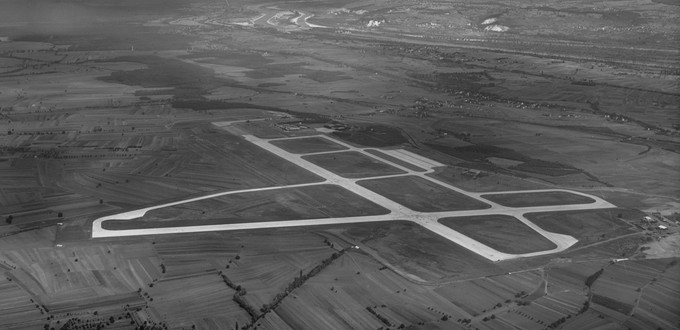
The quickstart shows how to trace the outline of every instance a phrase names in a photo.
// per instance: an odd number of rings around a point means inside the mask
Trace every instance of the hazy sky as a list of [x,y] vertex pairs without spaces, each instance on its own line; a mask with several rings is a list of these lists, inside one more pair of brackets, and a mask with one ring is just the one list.
[[117,23],[130,23],[140,24],[159,16],[181,12],[181,8],[204,1],[211,2],[216,0],[76,0],[0,0],[0,36],[16,37],[26,35],[39,35],[100,34],[104,34],[108,31],[115,33]]
[[0,0],[0,26],[8,24],[24,23],[31,24],[52,24],[56,23],[69,25],[89,22],[126,20],[133,16],[142,14],[147,15],[160,14],[168,12],[198,1],[164,0],[38,0]]

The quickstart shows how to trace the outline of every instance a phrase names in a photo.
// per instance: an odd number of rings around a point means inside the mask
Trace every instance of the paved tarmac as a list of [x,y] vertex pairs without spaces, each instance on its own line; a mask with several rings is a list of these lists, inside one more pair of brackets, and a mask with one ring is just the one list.
[[[614,208],[616,206],[596,196],[574,191],[558,189],[531,190],[475,193],[464,190],[426,175],[442,164],[405,150],[389,151],[388,154],[427,170],[426,172],[413,171],[367,152],[365,148],[356,147],[324,135],[316,135],[348,148],[339,152],[355,151],[400,169],[407,173],[374,177],[369,179],[405,176],[417,176],[487,204],[490,208],[458,211],[430,212],[421,212],[415,211],[357,184],[357,181],[368,179],[345,178],[302,158],[307,155],[323,153],[292,154],[270,143],[271,140],[304,139],[310,136],[275,139],[263,139],[250,135],[243,135],[246,140],[325,179],[323,182],[251,189],[223,192],[116,214],[94,220],[92,230],[92,238],[200,232],[288,227],[356,223],[398,220],[412,221],[445,238],[492,261],[496,261],[549,254],[563,251],[577,242],[572,236],[545,231],[524,217],[525,213],[567,211]],[[382,215],[315,219],[193,226],[118,230],[109,230],[102,228],[102,222],[109,220],[131,220],[142,217],[151,210],[232,194],[310,186],[322,184],[332,184],[340,186],[389,210],[389,214]],[[554,249],[522,254],[510,254],[501,252],[489,247],[438,222],[440,218],[453,217],[489,215],[496,214],[513,216],[556,245]],[[585,196],[594,199],[593,203],[529,207],[506,207],[483,198],[481,195],[495,194],[555,192],[560,191]]]

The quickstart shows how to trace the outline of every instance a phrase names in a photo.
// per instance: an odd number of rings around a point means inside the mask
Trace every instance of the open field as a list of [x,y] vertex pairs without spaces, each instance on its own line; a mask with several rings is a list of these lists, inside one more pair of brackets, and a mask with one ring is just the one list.
[[109,230],[119,230],[140,228],[171,227],[252,222],[280,221],[304,219],[315,219],[335,217],[353,217],[385,214],[389,211],[353,193],[334,185],[312,185],[295,188],[286,188],[230,194],[214,198],[201,200],[163,208],[151,210],[142,217],[133,221],[119,221],[111,220],[104,222],[103,227]]
[[[526,214],[527,218],[540,227],[548,231],[571,235],[579,239],[578,245],[583,245],[593,243],[604,239],[637,232],[638,230],[620,218],[638,221],[635,217],[640,216],[638,212],[621,209],[611,209],[613,210],[593,211],[563,212],[545,213],[532,213]],[[621,218],[617,216],[621,214]]]
[[645,287],[641,294],[633,316],[628,322],[629,326],[643,326],[647,324],[663,324],[670,327],[680,322],[678,307],[680,303],[679,279],[672,274],[677,274],[679,268],[677,263],[669,265],[663,269],[662,276],[655,281],[654,279]]
[[439,220],[439,222],[449,227],[502,252],[518,254],[553,249],[556,245],[528,227],[515,218],[509,216],[499,215],[489,215],[485,216],[454,218],[444,218]]
[[[379,270],[380,266],[365,255],[350,253],[340,258],[330,267],[299,290],[294,291],[292,299],[290,298],[276,310],[276,315],[293,329],[305,328],[309,329],[322,327],[330,329],[365,328],[377,328],[388,324],[398,326],[402,324],[409,325],[424,324],[433,329],[441,329],[449,327],[452,321],[444,322],[440,321],[442,311],[449,313],[455,306],[438,303],[435,310],[431,310],[428,300],[435,299],[440,303],[442,299],[432,292],[420,290],[389,270]],[[307,312],[311,314],[305,317],[299,317]],[[460,318],[462,314],[453,314]],[[356,285],[359,281],[365,284]],[[381,315],[383,320],[376,316]]]
[[459,187],[468,191],[475,192],[487,192],[504,191],[509,189],[514,190],[521,190],[544,189],[548,187],[547,185],[538,183],[513,176],[496,173],[484,172],[484,174],[476,177],[465,173],[463,168],[449,166],[440,169],[429,175],[437,179]]
[[5,329],[16,329],[38,327],[42,324],[42,320],[44,314],[31,300],[31,296],[24,291],[16,283],[12,283],[11,278],[0,278],[0,293],[3,298],[0,307],[0,325]]
[[[668,265],[664,263],[656,261],[635,263],[623,262],[608,266],[591,287],[592,296],[592,303],[600,305],[608,309],[624,315],[630,315],[637,305],[637,301],[641,296],[642,289],[654,281],[653,279],[658,276],[660,271],[664,270]],[[668,312],[672,313],[673,309],[669,304],[658,304],[658,309],[666,308]],[[658,299],[663,300],[663,295]]]
[[[167,130],[144,132],[145,128],[129,123],[120,131],[141,130],[137,137],[125,137],[118,133],[107,134],[100,132],[79,135],[74,141],[62,142],[62,153],[57,155],[43,155],[37,158],[22,158],[2,163],[2,178],[9,178],[3,188],[0,197],[7,206],[2,214],[12,214],[14,225],[28,228],[45,223],[57,223],[59,212],[68,217],[84,216],[115,210],[121,205],[130,206],[156,202],[218,189],[233,189],[239,187],[257,187],[319,181],[319,178],[290,163],[281,161],[275,156],[255,146],[244,144],[235,136],[221,132],[207,125],[175,125],[177,134],[173,137]],[[142,120],[150,115],[137,112],[125,120]],[[35,185],[42,183],[50,185],[49,189],[36,189]],[[25,185],[20,180],[31,180],[37,184]],[[208,133],[201,138],[190,137],[197,133]],[[100,116],[96,111],[90,111],[90,116]],[[85,122],[88,118],[81,118],[76,122]],[[263,167],[271,167],[271,172]]]
[[411,176],[403,176],[399,177],[358,181],[358,184],[395,201],[415,211],[424,212],[450,211],[480,209],[489,208],[490,206],[480,201],[451,190],[419,177]]
[[530,193],[496,194],[490,194],[482,195],[482,197],[505,206],[514,207],[543,206],[550,205],[586,204],[595,202],[591,198],[580,195],[573,194],[566,192],[557,191],[553,192]]
[[308,138],[300,138],[285,140],[277,140],[271,141],[272,144],[289,152],[297,154],[301,154],[345,150],[346,148],[327,139],[318,137],[310,137]]
[[303,158],[308,161],[331,171],[343,177],[350,178],[362,178],[386,175],[401,174],[405,174],[405,172],[372,158],[366,156],[360,153],[352,151],[331,153],[304,156]]
[[[467,282],[445,285],[436,289],[436,291],[446,297],[450,297],[451,301],[473,316],[477,316],[499,307],[498,304],[504,305],[508,303],[507,301],[524,295],[524,293],[533,291],[541,282],[540,274],[532,272],[527,272],[521,274],[510,276],[502,276],[495,278],[480,279]],[[468,297],[462,298],[453,299],[453,297]]]
[[[678,320],[677,315],[677,287],[667,285],[678,281],[677,275],[669,273],[677,269],[677,258],[667,259],[628,261],[624,261],[606,266],[602,269],[601,275],[596,278],[592,285],[592,297],[590,303],[590,309],[584,313],[579,313],[564,323],[563,328],[568,329],[575,329],[581,327],[591,327],[599,324],[620,327],[642,328],[649,327],[674,327]],[[664,287],[663,292],[657,291],[660,287]],[[651,298],[654,302],[650,303]]]
[[380,125],[372,125],[367,127],[363,127],[359,129],[347,131],[333,132],[334,136],[338,137],[346,141],[363,146],[374,147],[385,147],[398,145],[407,142],[399,130],[388,126]]
[[[275,313],[292,328],[306,328],[329,327],[335,329],[378,327],[389,325],[395,327],[404,326],[419,326],[431,329],[448,329],[462,327],[460,320],[471,316],[454,303],[446,299],[448,295],[432,288],[419,288],[412,283],[403,279],[390,270],[381,270],[379,265],[362,253],[348,253],[302,288],[294,292],[293,299],[288,299]],[[305,311],[315,311],[311,315],[301,318]],[[475,286],[465,282],[462,286]]]
[[[470,274],[485,273],[497,273],[505,271],[501,266],[477,255],[464,248],[452,243],[413,223],[402,221],[398,221],[390,223],[368,223],[346,229],[344,235],[375,251],[382,257],[409,273],[425,280],[435,280],[443,278],[453,278],[466,277]],[[427,240],[429,244],[416,247],[414,243]]]
[[[163,323],[171,324],[175,327],[222,328],[232,327],[235,322],[245,324],[248,320],[248,314],[237,305],[232,299],[234,292],[228,288],[220,276],[214,271],[189,277],[170,278],[159,281],[149,288],[145,288],[143,292],[148,294],[149,304],[149,315],[156,320],[161,319]],[[183,303],[178,305],[176,301],[181,299]]]

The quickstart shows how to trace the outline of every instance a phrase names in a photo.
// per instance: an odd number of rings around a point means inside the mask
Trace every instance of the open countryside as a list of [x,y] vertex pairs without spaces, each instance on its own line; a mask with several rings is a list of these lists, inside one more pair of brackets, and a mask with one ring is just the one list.
[[239,330],[358,329],[674,329],[680,327],[680,80],[679,5],[671,0],[601,1],[419,1],[109,0],[0,0],[0,329]]

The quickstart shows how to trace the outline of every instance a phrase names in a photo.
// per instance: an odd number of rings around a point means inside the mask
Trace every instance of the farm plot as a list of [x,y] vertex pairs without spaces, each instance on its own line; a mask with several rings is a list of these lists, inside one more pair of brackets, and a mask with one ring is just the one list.
[[[176,327],[190,328],[194,325],[199,328],[203,329],[216,325],[220,329],[225,329],[233,327],[235,321],[245,325],[249,319],[249,315],[232,300],[235,291],[228,287],[217,273],[213,272],[204,275],[161,280],[151,287],[143,290],[153,300],[149,301],[149,314],[157,320],[161,320]],[[179,305],[177,301],[183,301]]]
[[584,204],[594,203],[595,200],[585,196],[559,191],[550,191],[546,192],[537,192],[498,194],[488,194],[482,195],[482,197],[502,205],[510,207],[523,207],[542,206],[561,205]]
[[525,217],[546,231],[569,235],[573,236],[579,240],[577,246],[585,245],[602,240],[635,232],[636,230],[625,222],[618,218],[618,214],[629,213],[622,209],[610,209],[612,210],[572,211],[559,212],[531,213],[525,214]]
[[[533,326],[525,327],[526,328],[534,328],[538,327],[543,328],[563,317],[566,317],[566,315],[554,310],[542,303],[544,299],[539,299],[526,306],[523,306],[519,309],[513,312],[525,318],[529,321],[534,323]],[[505,316],[501,317],[505,319]]]
[[162,281],[188,277],[199,277],[209,274],[218,274],[225,288],[227,279],[235,286],[240,286],[244,289],[242,299],[257,310],[264,304],[270,304],[276,294],[281,293],[301,272],[305,273],[338,250],[332,248],[324,241],[324,237],[307,229],[293,228],[285,229],[269,229],[229,232],[214,232],[195,234],[184,234],[176,236],[157,236],[152,239],[161,259],[163,268]]
[[[249,179],[266,179],[260,186],[281,185],[323,181],[319,177],[292,163],[286,161],[266,150],[250,143],[243,143],[243,139],[230,134],[222,133],[220,134],[202,134],[200,139],[194,140],[187,145],[187,150],[193,150],[190,159],[202,159],[218,165],[229,173],[242,173]],[[241,188],[256,186],[245,181]],[[225,171],[214,172],[216,176],[220,175],[224,176]],[[212,130],[205,128],[205,133],[216,133]],[[192,132],[196,128],[188,127]],[[224,168],[222,164],[226,164],[229,168]]]
[[[605,307],[604,309],[598,308],[598,311],[612,315],[607,311],[615,311],[623,315],[627,315],[631,312],[633,308],[632,304],[613,299],[605,295],[593,294],[591,299],[591,303],[596,307],[597,305]],[[627,300],[632,299],[638,295],[631,292],[629,292],[629,296],[624,298]],[[627,292],[624,288],[623,290],[618,290],[615,292],[619,295],[623,295],[626,291]]]
[[42,313],[32,301],[31,296],[24,291],[16,282],[10,281],[9,277],[2,276],[0,279],[0,328],[5,329],[16,329],[39,328],[43,323],[43,317]]
[[343,152],[303,156],[302,158],[312,163],[322,167],[336,174],[346,178],[362,178],[387,175],[401,174],[405,174],[406,172],[358,152],[354,151]]
[[[661,324],[656,321],[666,322],[679,318],[672,315],[677,315],[678,308],[676,303],[678,302],[677,296],[672,293],[680,291],[677,287],[666,287],[662,284],[657,286],[658,279],[662,278],[665,283],[677,283],[680,278],[676,273],[664,271],[664,267],[673,269],[673,263],[666,260],[668,267],[658,263],[658,261],[625,261],[606,267],[603,273],[594,283],[592,287],[593,296],[592,303],[605,307],[605,313],[615,318],[619,317],[619,313],[623,315],[637,314],[639,309],[649,314],[657,314],[649,321],[664,327],[668,324]],[[612,313],[608,311],[614,311],[618,313]]]
[[[356,224],[350,227],[344,227],[344,235],[354,240],[362,242],[366,246],[375,250],[382,257],[391,263],[407,272],[425,280],[435,280],[443,278],[464,278],[484,273],[498,273],[506,271],[503,267],[444,238],[410,221],[389,221],[391,222],[369,223]],[[422,244],[425,240],[429,244]]]
[[274,221],[360,216],[386,214],[388,210],[336,185],[314,185],[303,187],[236,193],[208,199],[152,210],[138,220],[130,221],[122,221],[108,220],[103,223],[104,228],[112,230],[166,226],[171,227],[178,226],[235,223]]
[[637,298],[639,290],[647,284],[651,282],[658,272],[639,263],[635,263],[626,261],[611,265],[605,268],[604,272],[592,286],[592,292],[601,295],[606,296],[615,300],[625,302],[632,305],[634,300]]
[[268,142],[288,152],[296,154],[301,154],[345,150],[348,148],[324,138],[320,137],[310,137],[308,138],[301,138],[277,140],[270,141]]
[[574,330],[587,329],[620,329],[622,325],[612,320],[604,317],[599,313],[593,310],[587,310],[587,311],[569,319],[565,323],[561,325],[560,329]]
[[496,318],[503,321],[512,327],[521,329],[543,328],[535,320],[531,320],[529,316],[525,313],[518,311],[514,310],[503,314]]
[[541,281],[540,274],[534,272],[524,275],[530,277],[533,281],[533,285],[526,283],[516,286],[507,286],[502,283],[489,279],[481,279],[450,284],[434,289],[437,293],[449,300],[470,315],[476,316],[499,307],[509,300],[513,300],[524,293],[533,291]]
[[79,292],[87,291],[91,295],[109,295],[127,293],[145,285],[160,276],[159,262],[149,244],[140,243],[117,246],[114,248],[103,245],[83,246],[77,246],[57,250],[49,247],[44,248],[13,250],[5,250],[0,254],[6,260],[26,271],[26,278],[32,277],[41,285],[33,289],[33,294],[45,294],[41,300],[48,306],[52,303],[58,303],[71,299],[76,301],[84,298]]
[[193,255],[180,255],[178,256],[167,256],[162,259],[161,267],[163,273],[162,278],[164,279],[197,276],[207,273],[212,273],[216,272],[220,265],[213,260],[209,260],[205,258],[198,258]]
[[662,327],[667,328],[671,328],[680,323],[680,274],[680,268],[677,263],[664,270],[657,280],[652,282],[643,289],[633,317],[624,324],[630,327],[639,327],[646,326],[650,324],[657,324]]
[[484,216],[460,217],[452,217],[440,219],[439,222],[480,242],[501,252],[517,254],[541,251],[552,249],[557,247],[554,243],[530,228],[512,216],[502,215],[486,215]]
[[[381,265],[362,253],[348,252],[291,294],[276,310],[276,315],[293,329],[373,329],[388,326],[396,327],[421,325],[428,329],[447,329],[456,328],[455,320],[469,316],[455,305],[431,289],[418,286],[389,270],[381,269]],[[449,321],[441,320],[445,314]]]
[[236,285],[240,285],[247,290],[247,294],[243,296],[244,300],[257,309],[266,304],[270,304],[277,294],[283,292],[294,279],[302,274],[306,274],[323,260],[328,258],[336,251],[324,246],[324,247],[291,253],[268,254],[244,256],[237,260],[233,258],[221,273]]
[[358,184],[368,189],[384,196],[413,210],[423,212],[452,211],[489,208],[489,205],[454,191],[423,178],[415,176],[402,176],[397,177],[357,181]]
[[198,235],[183,235],[172,238],[164,236],[158,236],[154,237],[154,247],[157,252],[160,259],[164,278],[190,276],[212,272],[223,269],[239,252],[242,241],[236,237],[225,238],[225,236],[211,233],[203,233]]
[[507,292],[512,293],[515,298],[522,297],[542,286],[540,286],[541,280],[541,274],[536,272],[531,271],[529,272],[521,272],[485,278],[487,279],[484,280],[499,288],[499,292]]
[[165,236],[162,235],[154,237],[154,248],[160,258],[182,256],[193,257],[196,259],[201,259],[212,258],[217,260],[235,255],[239,249],[243,242],[237,237],[226,237],[220,232],[215,233],[207,233],[183,235],[177,237]]
[[547,288],[548,292],[561,292],[567,290],[574,290],[574,288],[579,288],[584,296],[587,290],[585,283],[587,278],[602,268],[602,263],[592,262],[590,263],[586,263],[558,265],[547,270],[547,275],[549,279]]
[[541,304],[564,315],[577,314],[587,300],[587,296],[581,293],[568,291],[562,291],[564,292],[551,293],[547,296],[541,297],[533,302],[534,303]]

